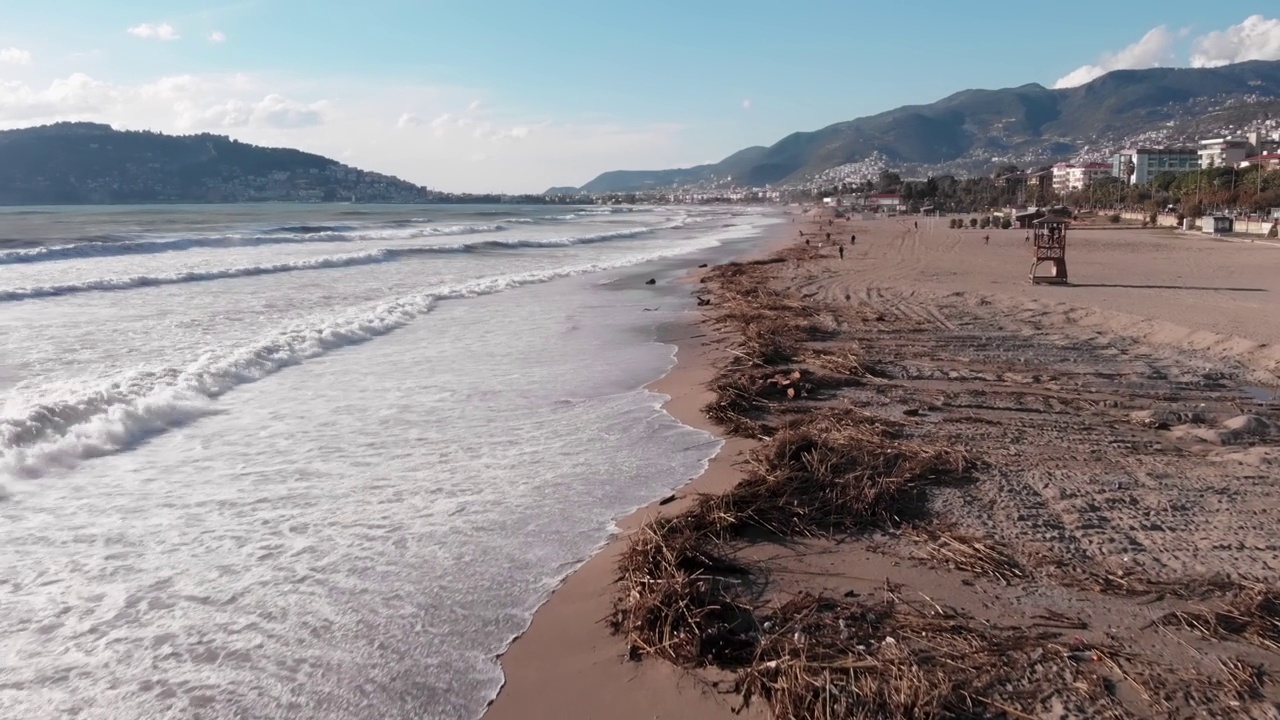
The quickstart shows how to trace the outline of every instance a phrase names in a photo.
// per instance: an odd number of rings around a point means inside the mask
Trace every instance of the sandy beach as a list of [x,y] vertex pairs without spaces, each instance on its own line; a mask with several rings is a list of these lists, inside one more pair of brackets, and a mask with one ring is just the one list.
[[[778,228],[791,244],[784,261],[745,268],[749,281],[736,286],[722,274],[698,290],[711,302],[703,331],[682,333],[678,367],[656,387],[673,398],[667,410],[684,422],[731,436],[708,470],[667,503],[643,509],[622,523],[623,535],[566,580],[501,660],[508,681],[486,718],[729,718],[743,704],[732,678],[755,678],[756,698],[745,715],[763,717],[802,700],[781,696],[778,666],[813,667],[812,653],[839,650],[858,661],[818,693],[832,717],[863,717],[848,688],[864,680],[899,693],[875,706],[882,713],[913,691],[913,707],[960,709],[985,717],[1270,717],[1277,697],[1265,678],[1277,670],[1269,589],[1280,581],[1280,494],[1272,480],[1280,470],[1280,313],[1280,247],[1159,231],[1078,224],[1068,232],[1069,287],[1033,286],[1026,279],[1031,260],[1025,231],[951,230],[944,219],[891,218],[862,222],[810,217]],[[701,512],[697,495],[723,493],[754,472],[756,485],[789,469],[769,465],[781,438],[820,427],[829,438],[862,437],[933,468],[911,476],[901,462],[883,471],[902,491],[845,527],[806,532],[808,519],[759,526],[760,506],[715,531],[719,548],[760,582],[750,598],[719,588],[763,624],[743,634],[723,623],[709,630],[752,644],[751,661],[713,653],[677,669],[679,653],[615,635],[609,629],[618,564],[646,518]],[[706,386],[723,378],[741,341],[723,318],[737,291],[768,286],[781,316],[795,307],[808,317],[786,358],[758,362],[757,398],[736,428],[709,424],[701,408],[720,397]],[[821,596],[833,601],[805,608],[807,623],[785,638],[771,628],[797,620],[795,599]],[[867,633],[859,643],[824,636],[838,620]],[[939,469],[942,457],[957,464],[953,477]],[[812,247],[801,244],[797,232],[817,233]],[[825,238],[846,243],[843,260]]]

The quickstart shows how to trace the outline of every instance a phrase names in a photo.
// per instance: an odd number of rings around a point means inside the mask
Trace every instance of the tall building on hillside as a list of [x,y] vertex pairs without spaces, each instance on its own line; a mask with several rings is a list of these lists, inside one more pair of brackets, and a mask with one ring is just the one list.
[[1112,174],[1130,184],[1146,184],[1158,173],[1163,172],[1183,173],[1198,170],[1200,166],[1200,155],[1198,150],[1193,148],[1133,148],[1119,151],[1112,156],[1111,169]]
[[1077,165],[1066,163],[1059,163],[1053,167],[1053,188],[1058,195],[1087,188],[1097,179],[1101,177],[1111,176],[1113,169],[1111,164],[1094,162]]
[[1093,162],[1076,166],[1068,170],[1068,177],[1067,181],[1068,189],[1073,191],[1088,188],[1093,182],[1102,177],[1108,177],[1113,175],[1113,168],[1109,163]]
[[1070,190],[1069,183],[1071,171],[1076,167],[1069,163],[1062,162],[1057,164],[1052,167],[1052,185],[1054,192],[1060,196],[1064,194]]
[[1200,141],[1199,158],[1199,168],[1224,167],[1231,167],[1244,160],[1251,155],[1250,141],[1246,138],[1233,138],[1225,137],[1205,140]]

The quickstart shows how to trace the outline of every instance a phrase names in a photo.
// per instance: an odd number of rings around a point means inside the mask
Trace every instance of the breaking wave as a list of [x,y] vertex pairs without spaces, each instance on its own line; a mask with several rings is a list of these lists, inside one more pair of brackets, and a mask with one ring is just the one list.
[[175,252],[199,248],[232,248],[270,245],[333,242],[337,243],[373,239],[428,237],[462,235],[502,231],[504,227],[497,224],[452,226],[437,228],[413,228],[411,232],[396,231],[394,226],[358,231],[340,229],[345,226],[291,226],[255,234],[232,234],[177,238],[114,240],[99,240],[0,252],[0,265],[63,260]]
[[95,292],[111,291],[277,274],[290,272],[360,266],[395,261],[403,258],[431,254],[446,254],[496,249],[543,248],[595,243],[639,236],[665,229],[673,229],[683,225],[681,221],[659,226],[638,228],[573,237],[536,240],[510,240],[494,239],[470,243],[394,248],[380,248],[368,251],[271,264],[177,272],[157,275],[139,275],[99,278],[60,284],[0,289],[0,302],[11,302]]
[[33,406],[9,417],[0,417],[0,471],[16,477],[36,478],[58,468],[70,468],[84,460],[130,449],[159,434],[219,411],[214,400],[242,385],[256,382],[282,369],[395,331],[430,311],[441,300],[470,298],[569,276],[604,271],[678,255],[718,245],[717,240],[705,240],[699,243],[608,261],[535,272],[488,277],[405,296],[375,306],[293,324],[253,344],[210,351],[185,367],[168,367],[135,372],[102,387],[85,390],[63,399]]

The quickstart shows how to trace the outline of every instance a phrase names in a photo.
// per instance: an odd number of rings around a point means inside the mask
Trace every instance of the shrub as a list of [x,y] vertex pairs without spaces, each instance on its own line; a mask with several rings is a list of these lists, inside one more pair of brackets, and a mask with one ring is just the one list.
[[1006,230],[1012,228],[1013,223],[1011,219],[1006,217],[1007,218],[1003,218],[1000,224],[1000,228]]
[[1118,213],[1114,213],[1108,216],[1108,222],[1112,224],[1118,224],[1121,220],[1121,215]]
[[988,229],[991,224],[991,219],[987,217],[983,217],[979,223],[979,229]]
[[1148,220],[1150,225],[1158,225],[1158,211],[1152,211],[1149,216]]
[[1194,203],[1186,210],[1186,215],[1194,219],[1202,217],[1204,213],[1202,206],[1198,203]]
[[969,224],[970,228],[975,228],[978,226],[979,222],[977,218],[972,218],[969,220]]

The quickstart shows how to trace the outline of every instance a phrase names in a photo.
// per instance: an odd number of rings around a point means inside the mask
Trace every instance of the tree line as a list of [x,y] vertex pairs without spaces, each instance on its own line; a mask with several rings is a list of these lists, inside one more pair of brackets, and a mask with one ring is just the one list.
[[[1265,213],[1268,209],[1280,207],[1280,172],[1269,172],[1259,166],[1238,169],[1233,167],[1208,168],[1186,173],[1160,172],[1145,184],[1129,184],[1116,177],[1100,177],[1086,188],[1061,194],[1019,179],[1022,172],[1016,165],[1004,165],[991,175],[959,179],[951,175],[905,180],[895,171],[883,171],[876,179],[853,183],[846,182],[818,189],[817,196],[883,193],[900,193],[912,213],[929,207],[946,212],[978,212],[996,207],[1062,205],[1078,209],[1138,210],[1151,212],[1171,210],[1195,217],[1214,212],[1246,212]],[[1033,173],[1049,169],[1045,166],[1029,171]]]

